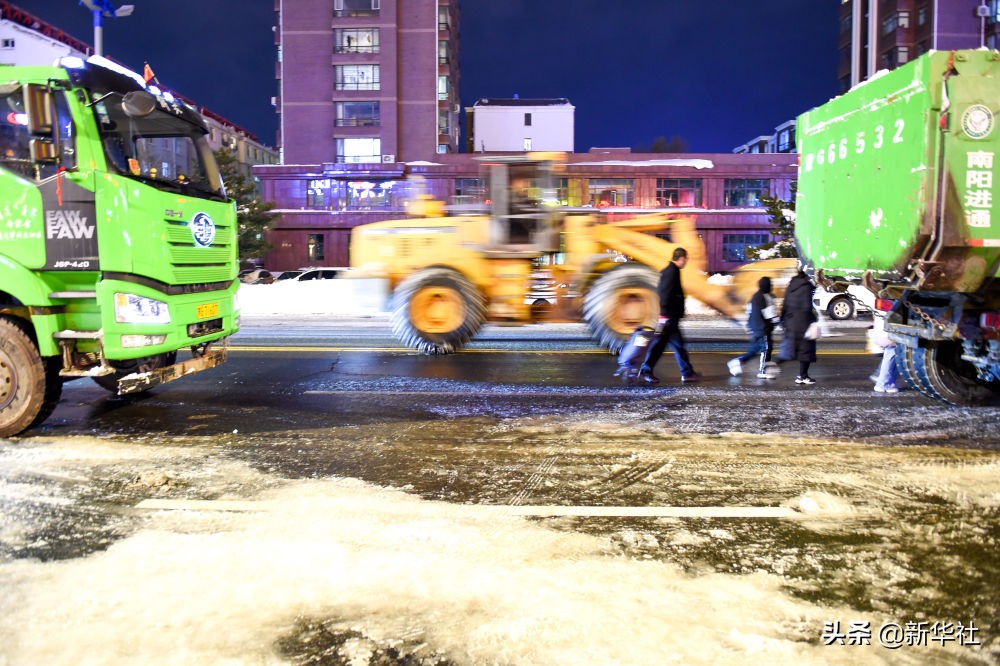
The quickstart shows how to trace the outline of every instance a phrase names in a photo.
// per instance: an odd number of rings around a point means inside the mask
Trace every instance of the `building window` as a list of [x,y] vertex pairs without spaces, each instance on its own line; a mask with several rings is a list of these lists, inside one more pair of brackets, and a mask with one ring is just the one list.
[[368,16],[379,15],[380,0],[334,0],[334,16],[339,17]]
[[347,181],[346,188],[347,210],[369,210],[379,208],[401,208],[402,202],[398,200],[397,190],[401,190],[395,181]]
[[308,261],[313,262],[325,261],[325,236],[322,234],[309,234],[307,241],[307,251]]
[[840,18],[840,32],[843,34],[851,32],[852,20],[852,14],[848,14]]
[[442,100],[447,101],[449,97],[449,80],[447,75],[440,75],[438,78],[438,100]]
[[447,110],[439,109],[438,133],[446,135],[450,133],[450,114]]
[[438,5],[438,30],[443,31],[449,30],[450,26],[450,22],[449,7],[446,5]]
[[380,90],[380,65],[339,65],[335,67],[336,73],[336,90]]
[[336,127],[380,126],[380,101],[353,101],[351,102],[336,102]]
[[446,64],[450,62],[450,52],[449,43],[444,40],[439,40],[438,45],[438,60],[439,64]]
[[700,207],[702,203],[702,179],[677,179],[657,178],[656,189],[657,206],[662,207],[674,207],[678,206],[693,207]]
[[525,113],[524,116],[524,125],[527,126],[531,126],[532,124],[532,114],[530,113]]
[[724,205],[732,207],[763,207],[762,198],[769,196],[770,181],[766,179],[726,179],[724,187]]
[[786,129],[779,132],[778,137],[777,146],[778,152],[790,152],[793,147],[792,142],[793,133],[790,129]]
[[15,48],[15,40],[12,38],[5,38],[0,41],[0,48],[7,49],[11,49]]
[[588,183],[589,205],[602,208],[612,206],[635,206],[635,179],[590,179]]
[[482,178],[457,178],[455,182],[454,203],[463,203],[468,204],[485,202],[487,191]]
[[331,183],[330,179],[312,179],[307,182],[306,199],[306,207],[312,207],[325,208],[332,204],[331,187]]
[[336,162],[341,163],[364,163],[381,162],[380,138],[359,137],[361,138],[348,138],[336,139]]
[[768,243],[770,239],[768,233],[744,233],[742,234],[723,234],[722,255],[723,261],[730,262],[744,263],[747,261],[746,254],[747,247],[757,247]]
[[335,29],[335,53],[378,53],[380,48],[379,28],[357,28],[355,29]]
[[909,59],[909,50],[907,46],[900,46],[896,48],[897,54],[897,60],[899,65],[905,64]]
[[918,26],[922,26],[926,24],[927,20],[927,6],[922,4],[917,10],[917,22]]
[[529,137],[523,139],[523,150],[527,152],[532,150],[532,139]]

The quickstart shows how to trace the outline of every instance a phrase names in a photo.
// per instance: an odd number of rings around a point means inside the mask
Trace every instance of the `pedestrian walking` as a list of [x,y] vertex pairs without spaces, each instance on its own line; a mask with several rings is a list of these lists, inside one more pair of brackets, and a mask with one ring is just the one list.
[[898,393],[899,389],[897,384],[898,374],[896,363],[896,343],[890,339],[885,329],[885,324],[887,317],[887,313],[876,311],[874,325],[869,331],[869,346],[873,352],[881,354],[881,361],[874,377],[874,389],[875,393],[890,394]]
[[781,310],[781,321],[785,334],[782,350],[777,360],[779,364],[788,361],[799,361],[799,372],[794,383],[809,385],[817,383],[809,375],[810,364],[816,361],[816,339],[806,333],[811,333],[810,329],[818,329],[813,325],[819,320],[812,303],[815,287],[801,267],[798,272],[790,281],[786,290]]
[[758,282],[758,290],[752,297],[748,305],[748,317],[747,326],[751,335],[748,349],[745,353],[729,361],[727,365],[730,375],[737,376],[743,373],[742,365],[745,362],[759,356],[757,378],[774,379],[779,373],[778,365],[772,361],[773,342],[772,337],[774,328],[780,320],[771,293],[772,287],[771,278],[764,276]]
[[660,301],[660,313],[657,326],[658,337],[650,349],[640,370],[639,381],[649,384],[657,384],[660,380],[652,373],[667,345],[673,351],[680,370],[682,382],[694,382],[700,380],[700,375],[694,371],[679,324],[684,315],[685,297],[682,286],[680,272],[688,263],[688,252],[683,248],[678,247],[674,250],[671,260],[661,272],[658,287],[658,293]]

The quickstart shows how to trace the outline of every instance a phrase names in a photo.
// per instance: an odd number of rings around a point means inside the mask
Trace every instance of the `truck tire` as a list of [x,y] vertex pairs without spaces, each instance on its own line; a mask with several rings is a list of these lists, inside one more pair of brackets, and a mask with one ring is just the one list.
[[36,345],[23,328],[10,319],[0,318],[0,437],[14,436],[31,427],[38,425],[50,416],[61,396],[62,380],[59,376],[60,365],[57,359],[45,359],[40,356]]
[[474,284],[463,275],[453,269],[436,267],[419,270],[401,281],[395,290],[390,308],[392,326],[395,336],[405,345],[428,354],[449,354],[460,348],[472,339],[482,326],[487,316],[484,297]]
[[[94,381],[103,388],[115,394],[119,393],[119,380],[128,375],[139,372],[147,372],[171,365],[176,362],[176,351],[143,358],[109,362],[115,368],[115,372],[111,374],[93,377]],[[140,393],[145,391],[137,391]]]
[[839,296],[832,299],[828,305],[827,310],[830,317],[835,320],[844,320],[851,319],[854,315],[855,311],[855,307],[851,298],[847,296]]
[[613,269],[597,278],[584,297],[583,316],[589,327],[593,338],[612,353],[617,354],[638,326],[656,326],[659,313],[658,274],[645,266],[627,264]]
[[1000,391],[978,381],[974,366],[961,359],[962,347],[960,342],[929,342],[929,346],[916,349],[908,349],[907,354],[921,389],[928,396],[957,406],[973,406],[997,404],[1000,400]]

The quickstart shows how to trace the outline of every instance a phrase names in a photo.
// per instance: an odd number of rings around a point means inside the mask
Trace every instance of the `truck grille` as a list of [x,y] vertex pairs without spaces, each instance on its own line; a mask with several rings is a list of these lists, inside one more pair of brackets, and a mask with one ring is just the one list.
[[222,281],[231,278],[232,262],[235,257],[234,247],[235,235],[233,227],[226,225],[216,224],[215,237],[210,247],[200,247],[196,245],[187,221],[168,220],[166,220],[168,255],[174,275],[174,281],[178,283],[205,282]]

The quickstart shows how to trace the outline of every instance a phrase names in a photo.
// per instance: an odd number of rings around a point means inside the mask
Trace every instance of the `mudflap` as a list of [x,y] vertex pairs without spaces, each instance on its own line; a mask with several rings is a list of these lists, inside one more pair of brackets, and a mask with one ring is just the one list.
[[119,395],[124,395],[143,392],[155,386],[179,379],[185,376],[213,368],[226,362],[228,355],[228,345],[224,344],[217,347],[212,347],[199,356],[152,371],[127,375],[119,379]]

